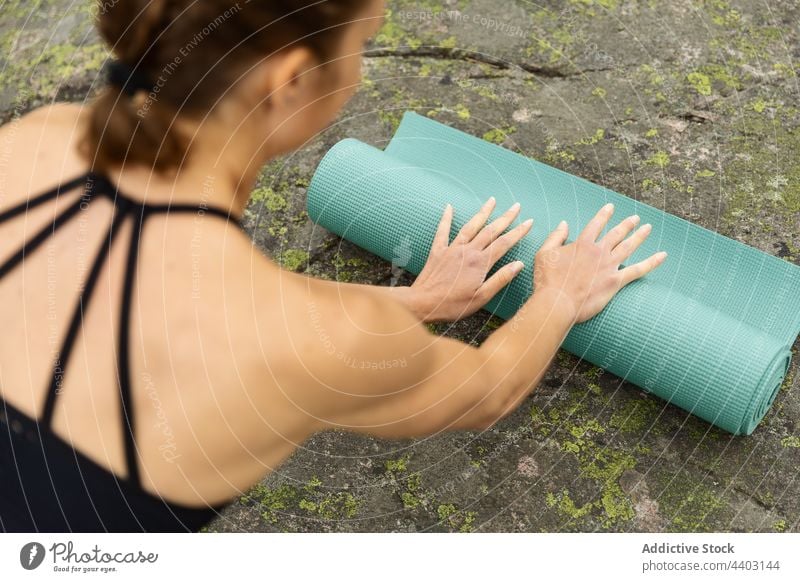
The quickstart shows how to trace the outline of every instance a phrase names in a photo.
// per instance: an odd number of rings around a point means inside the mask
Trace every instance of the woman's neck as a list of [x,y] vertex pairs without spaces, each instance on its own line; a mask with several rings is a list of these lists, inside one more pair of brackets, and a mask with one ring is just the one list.
[[[230,211],[231,215],[242,216],[262,167],[269,159],[245,132],[231,133],[231,127],[223,128],[219,122],[208,119],[201,124],[194,125],[185,122],[174,128],[191,137],[191,150],[184,163],[173,170],[162,174],[140,164],[125,164],[111,168],[107,173],[110,180],[129,197],[151,204],[170,203],[202,204],[220,207]],[[80,107],[80,113],[88,113],[88,108]]]

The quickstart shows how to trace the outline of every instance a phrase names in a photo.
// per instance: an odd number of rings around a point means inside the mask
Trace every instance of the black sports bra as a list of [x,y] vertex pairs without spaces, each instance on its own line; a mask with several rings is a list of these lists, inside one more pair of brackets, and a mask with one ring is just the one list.
[[[203,213],[230,220],[230,213],[214,206],[182,204],[149,204],[136,201],[124,195],[101,173],[88,172],[0,214],[0,224],[79,186],[84,185],[84,194],[26,242],[19,251],[0,264],[0,280],[16,268],[60,227],[74,217],[98,195],[109,197],[115,207],[112,222],[89,271],[55,361],[41,417],[36,421],[0,398],[0,531],[13,532],[196,531],[213,519],[226,504],[202,508],[190,507],[168,502],[142,489],[134,433],[134,411],[132,406],[128,332],[136,266],[142,228],[147,218],[156,213],[183,212]],[[121,478],[76,450],[50,429],[60,384],[78,333],[105,260],[123,223],[129,216],[134,221],[126,264],[117,340],[118,358],[118,377],[127,477]]]

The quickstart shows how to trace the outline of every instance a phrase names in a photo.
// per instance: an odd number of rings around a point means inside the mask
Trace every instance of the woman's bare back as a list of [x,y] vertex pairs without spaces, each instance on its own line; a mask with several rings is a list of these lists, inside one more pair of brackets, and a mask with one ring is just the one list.
[[[142,231],[129,330],[132,396],[140,471],[145,489],[175,503],[200,506],[222,502],[237,495],[282,461],[307,434],[277,400],[268,408],[259,400],[271,394],[267,360],[276,355],[275,340],[258,331],[255,310],[280,309],[280,271],[258,253],[241,230],[213,215],[173,214],[150,215]],[[34,419],[40,415],[61,344],[91,264],[105,240],[112,217],[111,199],[98,197],[0,281],[0,310],[4,333],[0,337],[0,397]],[[53,423],[53,431],[80,452],[122,477],[126,474],[117,372],[117,342],[124,268],[133,221],[124,222],[84,313],[84,322],[68,360],[63,362]],[[0,201],[0,212],[86,172],[88,168],[73,147],[81,107],[63,104],[39,109],[0,129],[0,138],[9,146]],[[0,240],[0,262],[19,250],[31,236],[53,220],[56,214],[81,197],[83,188],[76,188],[3,224]],[[161,184],[148,191],[148,202],[165,201],[175,194]],[[129,197],[139,199],[144,194],[121,183],[118,190]],[[263,284],[273,278],[274,298]],[[202,191],[192,199],[204,203]]]

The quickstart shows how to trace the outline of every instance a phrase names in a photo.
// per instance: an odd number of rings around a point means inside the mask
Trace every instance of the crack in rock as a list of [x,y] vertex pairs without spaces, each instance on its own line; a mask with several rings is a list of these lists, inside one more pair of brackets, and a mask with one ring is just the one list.
[[387,57],[408,58],[418,57],[484,63],[501,70],[508,70],[516,68],[538,76],[550,78],[569,78],[595,72],[613,71],[625,67],[609,67],[578,69],[572,72],[567,72],[561,69],[529,63],[520,63],[512,62],[490,55],[476,51],[460,48],[454,48],[434,46],[422,46],[414,48],[407,46],[401,46],[393,49],[382,48],[370,49],[363,54],[365,58]]

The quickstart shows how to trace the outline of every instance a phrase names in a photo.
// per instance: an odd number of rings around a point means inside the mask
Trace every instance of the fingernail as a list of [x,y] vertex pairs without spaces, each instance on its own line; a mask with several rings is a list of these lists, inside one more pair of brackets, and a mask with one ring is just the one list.
[[524,263],[521,261],[515,261],[513,264],[513,268],[514,272],[520,272],[524,267]]
[[486,203],[487,205],[495,202],[495,197],[493,196],[491,196],[487,201]]
[[633,223],[636,224],[640,221],[640,217],[637,215],[632,215],[630,218]]
[[446,206],[445,211],[449,211],[452,210],[452,207],[450,203],[449,202]]
[[660,260],[662,260],[666,258],[667,256],[667,252],[665,251],[660,251],[660,252],[656,254],[659,256]]
[[558,224],[558,228],[562,228],[566,226],[567,224],[565,220],[563,220]]
[[611,211],[615,208],[614,207],[613,203],[607,203],[604,207],[604,209],[606,212]]
[[649,223],[647,223],[640,228],[648,230],[652,228],[652,225]]
[[516,210],[521,207],[519,202],[515,202],[510,208],[510,210]]
[[530,227],[533,223],[534,222],[533,219],[526,219],[522,224],[526,227]]

